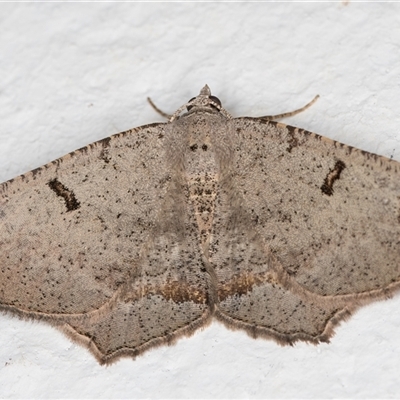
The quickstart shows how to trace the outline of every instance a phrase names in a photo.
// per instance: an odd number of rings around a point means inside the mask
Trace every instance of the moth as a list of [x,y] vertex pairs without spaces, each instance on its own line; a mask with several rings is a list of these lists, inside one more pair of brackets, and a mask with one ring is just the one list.
[[170,116],[168,122],[145,125],[98,141],[0,185],[0,310],[22,317],[44,321],[63,331],[73,340],[87,347],[101,364],[113,362],[122,356],[134,357],[155,346],[172,343],[217,319],[229,328],[245,330],[250,336],[275,339],[279,344],[291,344],[300,340],[313,343],[328,342],[337,324],[366,303],[388,297],[400,287],[400,166],[398,162],[339,143],[310,132],[273,121],[274,117],[231,117],[206,85],[198,95]]

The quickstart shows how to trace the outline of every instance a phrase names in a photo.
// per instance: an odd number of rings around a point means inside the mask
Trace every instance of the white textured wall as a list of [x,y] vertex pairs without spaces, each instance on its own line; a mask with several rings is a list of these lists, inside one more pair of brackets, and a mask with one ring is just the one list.
[[[149,94],[162,109],[171,112],[193,97],[206,82],[232,114],[255,116],[289,111],[306,103],[318,93],[321,99],[308,111],[284,121],[363,149],[400,160],[400,4],[364,4],[336,2],[321,4],[204,3],[110,4],[0,4],[0,181],[6,180],[96,140],[135,126],[160,120],[145,100]],[[0,397],[14,398],[27,397],[121,398],[152,397],[277,397],[281,398],[360,397],[400,397],[400,295],[393,299],[366,307],[339,328],[331,343],[316,347],[305,344],[282,348],[271,341],[253,340],[243,333],[229,331],[217,323],[189,338],[182,339],[174,346],[155,349],[135,360],[124,359],[109,367],[100,367],[90,353],[45,324],[26,322],[0,314]]]

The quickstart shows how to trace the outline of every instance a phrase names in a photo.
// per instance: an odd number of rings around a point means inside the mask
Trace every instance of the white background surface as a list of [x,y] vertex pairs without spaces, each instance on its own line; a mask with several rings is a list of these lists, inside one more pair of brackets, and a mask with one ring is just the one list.
[[[400,5],[334,2],[322,4],[205,3],[111,4],[0,4],[0,181],[7,180],[96,140],[133,127],[161,120],[145,101],[149,94],[165,112],[172,112],[193,97],[206,82],[232,114],[254,116],[291,111],[320,94],[321,98],[310,110],[284,121],[360,148],[400,160]],[[43,324],[0,315],[0,397],[88,398],[201,397],[337,398],[400,397],[400,295],[393,299],[366,307],[339,328],[331,343],[317,346],[302,344],[283,348],[271,341],[253,340],[240,331],[233,332],[216,323],[173,346],[154,349],[135,360],[124,359],[108,367],[101,367],[87,350],[71,342],[55,329]]]

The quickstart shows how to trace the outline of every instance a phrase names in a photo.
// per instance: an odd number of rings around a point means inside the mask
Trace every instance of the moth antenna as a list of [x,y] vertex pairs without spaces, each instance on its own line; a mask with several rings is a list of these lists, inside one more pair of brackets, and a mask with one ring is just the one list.
[[165,118],[169,120],[171,119],[173,115],[172,114],[168,114],[159,109],[154,103],[149,96],[147,99],[149,103],[156,112]]
[[264,119],[273,120],[275,120],[285,118],[296,115],[304,111],[313,105],[317,100],[320,96],[316,95],[313,100],[312,100],[304,106],[291,112],[284,113],[275,115],[263,116],[258,118]]

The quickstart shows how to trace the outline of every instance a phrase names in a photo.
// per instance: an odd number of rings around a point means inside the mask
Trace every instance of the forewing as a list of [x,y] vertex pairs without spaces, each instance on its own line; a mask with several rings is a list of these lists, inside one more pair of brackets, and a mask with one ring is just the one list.
[[375,294],[400,281],[400,163],[335,142],[312,133],[278,123],[247,119],[237,119],[234,124],[242,129],[236,131],[239,150],[235,159],[235,183],[257,231],[268,245],[272,253],[286,272],[310,292],[325,296],[355,295],[365,293]]
[[201,271],[203,255],[200,250],[193,210],[187,202],[187,187],[180,160],[183,156],[173,145],[181,139],[170,125],[154,124],[116,135],[93,144],[1,185],[0,278],[0,294],[1,308],[25,316],[43,318],[66,331],[75,339],[86,344],[101,362],[109,362],[122,354],[137,355],[151,346],[171,341],[183,333],[190,333],[207,319],[209,312],[207,288],[209,283]]
[[364,302],[376,297],[383,297],[399,285],[400,227],[400,172],[398,163],[342,145],[314,134],[272,122],[248,118],[240,118],[232,121],[227,133],[231,139],[231,161],[221,163],[221,174],[211,248],[211,261],[216,271],[219,301],[216,315],[229,326],[245,328],[252,335],[272,336],[283,343],[300,339],[318,342],[328,339],[335,324]]
[[117,290],[132,274],[141,249],[156,222],[168,185],[168,171],[154,167],[164,163],[162,125],[155,124],[112,136],[69,154],[42,167],[2,184],[0,188],[0,299],[2,306],[26,312],[50,314],[75,314],[86,313],[97,309],[111,298]]

